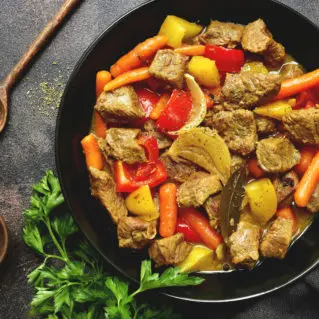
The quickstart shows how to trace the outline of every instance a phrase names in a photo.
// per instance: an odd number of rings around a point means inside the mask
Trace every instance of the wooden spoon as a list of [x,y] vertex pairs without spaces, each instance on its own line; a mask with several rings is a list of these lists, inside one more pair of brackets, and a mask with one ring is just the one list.
[[10,90],[18,78],[26,68],[29,64],[32,59],[36,54],[44,45],[53,34],[62,22],[67,15],[75,6],[81,0],[66,0],[53,18],[49,22],[31,45],[21,59],[7,76],[0,84],[0,134],[4,128],[7,121],[8,111],[8,102]]
[[8,246],[8,233],[6,225],[2,217],[0,215],[0,264],[1,264],[5,257],[7,252]]

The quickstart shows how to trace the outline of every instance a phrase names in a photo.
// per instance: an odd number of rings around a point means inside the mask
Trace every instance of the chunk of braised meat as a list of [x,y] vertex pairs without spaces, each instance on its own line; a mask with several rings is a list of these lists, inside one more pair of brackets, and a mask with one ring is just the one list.
[[180,233],[175,234],[175,235],[161,239],[155,240],[152,243],[148,251],[151,258],[155,263],[157,267],[165,265],[175,265],[183,261],[189,254],[192,249],[192,245],[191,245],[184,241],[184,235]]
[[227,74],[225,80],[224,86],[222,88],[222,93],[223,105],[226,110],[231,110],[243,108],[251,108],[259,104],[264,103],[273,97],[279,92],[281,81],[280,75],[274,74],[267,74],[248,72],[236,74]]
[[299,163],[300,159],[300,153],[290,141],[287,137],[270,137],[265,139],[260,140],[257,144],[256,153],[259,166],[265,171],[271,173],[283,173],[288,171],[294,166]]
[[149,68],[149,73],[154,77],[169,83],[171,85],[178,88],[182,88],[184,81],[184,75],[186,71],[188,58],[184,55],[179,53],[174,52],[174,50],[167,49],[163,50],[159,50],[156,54],[154,59],[151,64]]
[[208,109],[210,110],[207,110],[205,117],[202,124],[205,126],[212,127],[213,127],[213,119],[216,113],[216,111],[215,113],[212,109]]
[[215,175],[203,172],[195,172],[178,188],[177,197],[177,202],[180,207],[197,207],[202,205],[210,195],[212,195],[220,191],[222,187],[219,178]]
[[109,128],[105,140],[106,144],[104,146],[102,150],[108,156],[114,159],[121,160],[125,162],[130,164],[137,163],[142,163],[147,161],[144,148],[138,144],[137,138],[140,132],[140,129],[118,128]]
[[199,38],[200,42],[208,44],[219,46],[223,46],[229,48],[234,48],[240,44],[241,39],[244,27],[243,25],[227,22],[223,22],[212,20],[207,28],[206,32],[200,35]]
[[276,121],[270,118],[258,115],[255,114],[255,120],[257,128],[257,133],[260,134],[264,135],[271,134],[275,133],[277,131],[276,128]]
[[97,198],[106,209],[109,213],[113,221],[117,224],[121,218],[126,217],[128,213],[123,197],[120,193],[116,192],[116,185],[113,177],[111,173],[106,171],[102,171],[92,167],[89,168],[90,178],[90,183],[92,195]]
[[288,132],[293,140],[299,143],[306,144],[319,144],[319,109],[311,108],[305,109],[295,110],[286,115],[282,119],[285,128]]
[[285,49],[283,45],[273,40],[270,44],[267,49],[264,53],[265,62],[270,66],[277,67],[275,66],[280,66],[283,62],[285,58],[286,54]]
[[315,213],[317,213],[319,210],[319,185],[318,183],[312,195],[308,204],[307,203],[307,208],[310,212]]
[[160,157],[160,158],[164,165],[166,169],[168,176],[169,179],[176,182],[181,183],[182,183],[188,180],[191,175],[195,172],[200,171],[200,168],[196,165],[190,162],[191,161],[183,160],[175,161],[168,155],[164,153]]
[[255,148],[257,140],[256,125],[254,115],[251,111],[245,110],[238,110],[234,111],[222,111],[216,114],[213,119],[213,127],[218,131],[219,135],[223,138],[230,150],[242,155],[247,155],[252,152]]
[[278,204],[284,200],[295,191],[297,186],[299,182],[299,179],[297,175],[294,171],[289,171],[289,172],[281,176],[276,176],[273,180],[273,184],[276,192]]
[[216,230],[219,230],[220,224],[219,210],[221,198],[221,196],[220,194],[216,194],[218,195],[211,196],[206,200],[203,206],[209,218],[209,221],[212,228]]
[[303,68],[297,63],[287,63],[283,65],[280,70],[280,74],[283,80],[290,79],[294,79],[292,78],[298,77],[304,74]]
[[107,92],[103,92],[99,97],[95,106],[95,110],[101,115],[106,123],[126,123],[144,117],[145,113],[140,105],[136,92],[132,86],[128,85],[120,88],[113,91]]
[[276,66],[280,65],[283,61],[285,57],[285,48],[279,43],[274,40],[272,35],[268,29],[266,25],[262,19],[257,20],[248,24],[244,29],[241,42],[243,49],[252,53],[256,54],[260,54],[264,56],[266,62],[272,66]]
[[172,140],[158,130],[155,125],[155,122],[151,120],[149,120],[144,123],[144,128],[145,132],[144,135],[151,136],[155,137],[157,141],[159,150],[160,149],[164,149],[168,147],[172,144]]
[[258,249],[261,230],[259,226],[245,221],[240,221],[235,232],[229,237],[229,243],[230,251],[232,258],[232,262],[237,265],[248,267],[252,267],[256,262],[259,258],[259,253]]
[[252,53],[259,54],[263,54],[267,49],[273,40],[272,35],[268,29],[266,25],[262,19],[259,19],[246,25],[244,29],[241,42],[243,49]]
[[263,238],[260,247],[261,255],[267,258],[276,258],[283,259],[286,254],[292,238],[293,232],[293,221],[290,219],[279,217],[278,216],[271,224],[269,228]]
[[231,154],[231,174],[232,174],[236,171],[246,163],[246,159],[240,156],[235,154]]
[[157,233],[156,226],[156,221],[149,222],[135,217],[125,217],[120,219],[117,227],[117,231],[119,243],[119,247],[124,248],[141,249],[145,246],[151,243],[151,242],[155,237]]

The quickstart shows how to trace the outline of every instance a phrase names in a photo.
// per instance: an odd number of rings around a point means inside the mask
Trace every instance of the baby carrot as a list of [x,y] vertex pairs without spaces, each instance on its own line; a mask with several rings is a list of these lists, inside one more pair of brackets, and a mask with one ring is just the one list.
[[96,97],[98,98],[99,96],[103,91],[105,85],[112,80],[112,78],[111,73],[105,70],[104,70],[97,72],[96,77]]
[[309,166],[316,152],[316,148],[312,146],[305,146],[300,150],[301,158],[299,162],[294,168],[294,170],[299,174],[297,175],[302,176],[305,172]]
[[93,134],[89,134],[81,140],[81,144],[85,155],[86,161],[87,166],[88,168],[93,167],[100,170],[102,169],[104,165],[103,160],[102,154],[100,150],[96,139],[94,135]]
[[223,240],[221,236],[211,227],[207,218],[200,212],[194,208],[188,208],[180,209],[179,216],[185,220],[197,233],[207,247],[215,251],[219,245]]
[[150,118],[154,120],[157,120],[160,116],[162,112],[165,108],[169,100],[170,96],[168,93],[165,93],[161,95],[160,98],[153,109],[150,114]]
[[206,102],[206,107],[207,109],[211,109],[214,105],[214,99],[209,95],[204,92],[204,94]]
[[157,35],[157,36],[150,38],[139,44],[132,50],[125,55],[120,58],[114,65],[112,65],[110,70],[113,77],[117,77],[121,74],[141,66],[143,61],[145,61],[154,55],[156,52],[167,44],[168,38],[163,35]]
[[177,188],[175,184],[171,183],[168,183],[161,186],[159,191],[160,205],[160,221],[159,232],[162,237],[167,237],[173,235],[175,232],[177,221],[177,203],[176,196]]
[[301,207],[305,207],[308,203],[315,189],[315,188],[319,182],[319,151],[318,151],[313,158],[309,166],[300,181],[296,189],[294,196],[295,201],[297,205]]
[[106,124],[104,120],[101,116],[97,111],[94,111],[94,127],[95,135],[98,137],[105,138],[106,136],[106,132],[107,128]]
[[177,48],[174,50],[175,52],[183,54],[189,56],[203,56],[205,53],[205,46],[203,45],[190,45],[188,46],[184,46]]
[[281,85],[281,89],[276,97],[276,99],[281,99],[286,98],[319,85],[319,69],[314,70],[314,71],[307,73],[295,78],[284,80]]
[[148,67],[143,67],[141,68],[132,70],[122,74],[112,80],[104,86],[104,91],[111,91],[123,86],[148,79],[151,77],[148,71]]

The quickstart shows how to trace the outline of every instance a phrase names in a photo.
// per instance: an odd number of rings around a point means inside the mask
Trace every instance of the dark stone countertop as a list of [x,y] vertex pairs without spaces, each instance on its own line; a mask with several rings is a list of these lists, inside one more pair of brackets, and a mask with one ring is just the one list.
[[[54,154],[54,138],[57,107],[52,100],[56,100],[62,92],[65,84],[76,62],[91,42],[110,24],[125,12],[146,1],[138,0],[88,0],[83,2],[63,26],[55,37],[35,60],[31,67],[13,91],[10,103],[10,118],[6,129],[0,137],[0,214],[4,216],[9,228],[10,243],[8,256],[0,271],[0,319],[24,318],[33,292],[27,285],[26,274],[32,270],[38,262],[34,254],[23,244],[21,235],[22,225],[22,212],[28,205],[32,185],[41,178],[46,170],[55,167]],[[63,0],[0,0],[0,41],[1,45],[0,56],[0,79],[4,77],[19,59],[35,37],[62,4]],[[294,285],[270,296],[244,303],[228,306],[203,306],[202,311],[206,311],[216,317],[249,318],[267,318],[276,316],[280,318],[313,318],[318,317],[318,297],[319,277],[316,271]],[[282,0],[282,2],[292,7],[319,25],[319,0]],[[186,307],[191,310],[193,305]]]

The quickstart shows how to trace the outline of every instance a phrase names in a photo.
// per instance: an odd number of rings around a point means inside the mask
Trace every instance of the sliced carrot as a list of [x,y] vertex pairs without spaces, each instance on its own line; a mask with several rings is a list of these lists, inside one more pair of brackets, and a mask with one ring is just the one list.
[[89,134],[81,140],[81,144],[85,155],[86,161],[87,166],[88,168],[93,167],[100,170],[103,169],[104,164],[102,154],[99,148],[98,143],[94,135],[93,134]]
[[305,207],[308,203],[316,187],[319,182],[319,152],[317,152],[313,158],[309,166],[301,179],[301,180],[298,185],[295,192],[294,197],[296,204],[300,207]]
[[133,69],[141,67],[143,62],[153,56],[156,52],[167,44],[168,38],[164,35],[157,35],[157,36],[150,38],[139,44],[132,50],[123,56],[113,65],[112,65],[110,70],[113,77],[116,77],[120,75]]
[[122,74],[112,80],[104,86],[104,91],[111,91],[123,86],[126,85],[145,80],[149,79],[151,77],[148,71],[148,67],[143,67],[141,68],[132,70]]
[[265,172],[259,167],[258,162],[255,158],[250,158],[247,162],[248,169],[251,174],[255,177],[259,178],[264,176],[265,174]]
[[165,108],[169,100],[170,96],[168,93],[163,93],[160,97],[160,98],[153,109],[150,114],[150,118],[154,120],[156,120],[158,119]]
[[96,78],[96,97],[98,98],[101,93],[103,92],[104,88],[104,86],[112,80],[112,76],[111,73],[105,70],[103,70],[98,72],[97,71]]
[[96,136],[98,137],[105,138],[106,136],[107,125],[106,124],[104,120],[101,116],[97,111],[94,111],[94,131]]
[[301,176],[305,173],[311,162],[317,150],[315,147],[311,146],[305,146],[300,150],[301,158],[299,162],[294,168],[300,177]]
[[297,222],[296,217],[291,208],[292,207],[285,206],[287,207],[279,208],[281,209],[277,210],[276,215],[277,217],[281,217],[287,219],[291,219],[293,222],[293,232],[294,234],[297,230]]
[[161,186],[159,191],[160,205],[160,221],[159,232],[162,237],[168,237],[174,234],[176,229],[177,221],[177,201],[176,196],[177,188],[174,183],[168,183]]
[[205,53],[205,46],[203,45],[190,45],[188,46],[184,46],[177,48],[174,50],[175,52],[183,54],[189,56],[203,56]]
[[298,77],[291,79],[284,80],[281,85],[281,89],[276,97],[276,99],[281,99],[289,97],[316,86],[319,85],[319,69],[317,69],[313,71],[302,75]]

